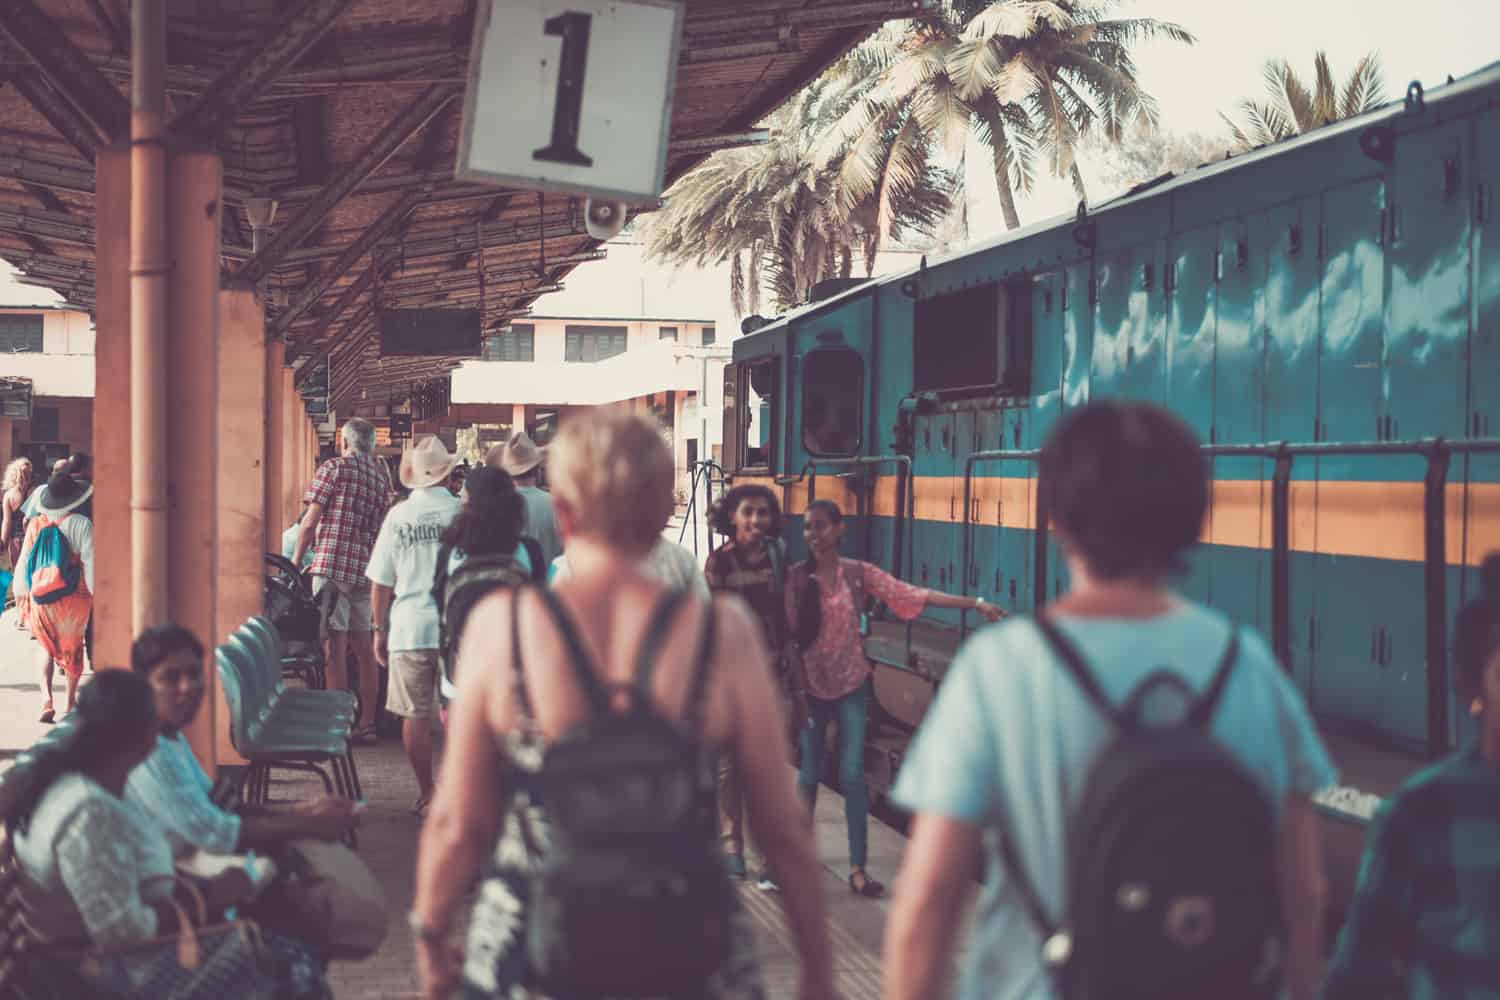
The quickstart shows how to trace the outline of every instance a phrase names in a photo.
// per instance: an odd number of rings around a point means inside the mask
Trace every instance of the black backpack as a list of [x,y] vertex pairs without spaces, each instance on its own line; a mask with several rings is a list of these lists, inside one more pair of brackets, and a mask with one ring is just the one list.
[[[687,595],[675,591],[662,598],[647,627],[633,683],[606,689],[592,669],[569,615],[553,592],[537,589],[567,648],[569,665],[590,706],[589,714],[547,746],[539,771],[527,778],[527,787],[547,812],[548,834],[530,884],[526,950],[535,985],[547,994],[580,998],[698,997],[729,955],[733,891],[715,832],[715,760],[701,744],[700,729],[714,634],[711,609],[701,633],[681,723],[657,711],[649,687],[667,629]],[[622,693],[627,699],[625,710],[613,709],[611,700]],[[519,670],[519,635],[512,637]]]
[[546,570],[540,545],[533,539],[523,536],[520,541],[532,566],[529,575],[510,554],[468,556],[452,575],[447,571],[454,546],[447,543],[441,545],[435,566],[432,592],[439,618],[439,655],[444,680],[452,686],[452,665],[456,657],[463,626],[475,602],[495,589],[518,587],[527,582],[545,582]]
[[[1068,818],[1067,912],[1061,927],[1049,920],[1007,834],[1001,834],[1001,857],[1044,941],[1043,957],[1064,1000],[1196,1000],[1205,996],[1230,1000],[1273,995],[1280,978],[1280,942],[1276,887],[1274,812],[1269,798],[1240,764],[1211,736],[1211,722],[1238,656],[1238,633],[1236,629],[1204,694],[1195,697],[1180,677],[1162,668],[1140,682],[1120,709],[1110,703],[1077,650],[1046,617],[1035,619],[1043,636],[1087,697],[1115,728],[1115,735],[1091,765],[1077,812]],[[1164,688],[1177,688],[1189,707],[1178,720],[1158,725],[1145,719],[1146,698]]]

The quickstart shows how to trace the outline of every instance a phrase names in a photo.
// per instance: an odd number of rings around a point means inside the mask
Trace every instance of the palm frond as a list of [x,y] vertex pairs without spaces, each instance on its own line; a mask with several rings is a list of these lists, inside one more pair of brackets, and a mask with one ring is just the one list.
[[1327,56],[1326,52],[1320,50],[1316,53],[1314,62],[1315,72],[1315,81],[1313,91],[1313,115],[1314,127],[1321,127],[1337,119],[1339,94]]
[[1346,118],[1356,116],[1378,108],[1385,102],[1385,87],[1379,53],[1372,52],[1363,57],[1355,67],[1345,86],[1339,108],[1340,116]]
[[1176,23],[1149,18],[1130,18],[1095,21],[1094,28],[1097,39],[1127,46],[1145,41],[1162,39],[1188,45],[1196,44],[1197,37],[1186,28]]

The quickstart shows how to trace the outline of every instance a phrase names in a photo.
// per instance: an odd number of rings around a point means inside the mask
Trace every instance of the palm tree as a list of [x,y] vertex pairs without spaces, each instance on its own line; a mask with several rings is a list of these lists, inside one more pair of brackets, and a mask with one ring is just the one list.
[[1139,86],[1130,47],[1145,39],[1164,38],[1190,45],[1196,39],[1179,25],[1148,18],[1107,19],[1117,0],[1002,0],[986,4],[970,0],[951,0],[937,14],[910,22],[901,31],[886,30],[847,57],[841,69],[846,75],[879,74],[868,95],[847,112],[819,146],[820,162],[844,161],[842,189],[848,197],[862,197],[882,174],[873,135],[884,136],[899,123],[913,123],[921,138],[961,160],[966,137],[972,132],[989,151],[1007,227],[1020,226],[1014,193],[1031,189],[1038,156],[1044,155],[1053,175],[1070,178],[1082,200],[1088,195],[1075,161],[1078,142],[1096,129],[1115,142],[1138,119],[1155,125],[1156,104]]
[[1245,119],[1244,124],[1222,114],[1236,140],[1249,147],[1271,144],[1377,108],[1385,102],[1383,77],[1378,51],[1364,56],[1341,86],[1336,84],[1326,53],[1320,49],[1314,59],[1314,83],[1311,90],[1285,59],[1268,61],[1263,72],[1268,100],[1265,104],[1247,98],[1238,106]]
[[723,151],[679,179],[665,195],[663,208],[645,221],[648,258],[684,265],[706,266],[731,261],[731,299],[738,315],[757,311],[764,278],[781,309],[804,302],[813,284],[825,278],[852,274],[854,251],[859,249],[868,275],[883,238],[930,231],[950,211],[954,178],[934,164],[930,148],[897,127],[876,141],[877,148],[896,150],[881,184],[852,199],[839,189],[839,164],[818,166],[811,152],[821,129],[844,113],[861,92],[859,84],[822,78],[805,88],[765,122],[772,136],[766,145]]

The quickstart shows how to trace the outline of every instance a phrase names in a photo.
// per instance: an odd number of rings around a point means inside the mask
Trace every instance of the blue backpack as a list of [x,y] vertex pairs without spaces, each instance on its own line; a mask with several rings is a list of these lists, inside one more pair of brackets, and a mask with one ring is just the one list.
[[43,605],[57,602],[76,592],[82,576],[82,566],[73,556],[69,543],[56,523],[48,522],[41,527],[34,540],[25,566],[27,589],[33,601]]

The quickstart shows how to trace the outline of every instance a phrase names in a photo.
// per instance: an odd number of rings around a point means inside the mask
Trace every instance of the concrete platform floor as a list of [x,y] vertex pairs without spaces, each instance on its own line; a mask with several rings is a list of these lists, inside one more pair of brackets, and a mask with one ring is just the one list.
[[[391,741],[356,751],[362,783],[370,805],[359,830],[359,852],[379,878],[387,894],[391,932],[379,953],[368,961],[335,964],[331,975],[338,997],[402,1000],[419,997],[412,940],[404,919],[412,898],[415,852],[420,822],[410,811],[416,797],[416,785],[398,742]],[[842,800],[824,788],[818,800],[816,829],[841,992],[847,1000],[863,1000],[879,996],[881,939],[888,902],[854,897],[847,889],[848,854]],[[37,721],[41,700],[35,666],[35,643],[14,627],[11,613],[0,617],[0,772],[18,752],[36,740],[48,728]],[[776,896],[745,885],[742,889],[743,902],[755,919],[764,979],[772,998],[795,998],[798,974],[791,940]],[[905,838],[875,820],[870,821],[870,872],[889,885],[896,875]],[[317,780],[300,777],[274,783],[273,797],[292,798],[317,793]],[[55,680],[58,710],[62,708],[63,689],[60,676]]]

